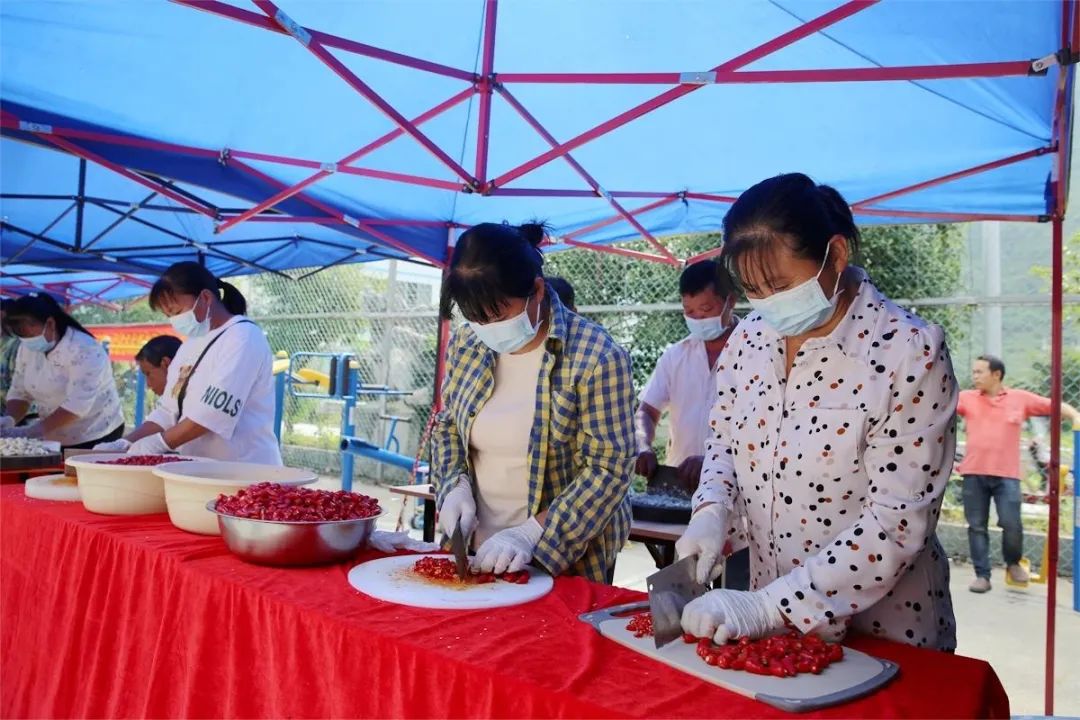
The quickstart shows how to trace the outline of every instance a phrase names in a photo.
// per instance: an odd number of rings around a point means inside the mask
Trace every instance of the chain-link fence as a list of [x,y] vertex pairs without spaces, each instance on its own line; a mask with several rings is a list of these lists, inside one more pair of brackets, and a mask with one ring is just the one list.
[[[968,387],[972,360],[987,352],[1001,356],[1007,365],[1007,383],[1048,395],[1051,314],[1048,294],[1049,226],[910,226],[866,230],[860,260],[886,294],[945,328],[961,386]],[[361,380],[414,392],[405,398],[370,397],[361,401],[356,412],[357,435],[412,456],[431,409],[436,352],[438,271],[402,263],[384,263],[377,266],[342,266],[305,276],[305,271],[290,272],[299,281],[273,275],[245,277],[236,281],[250,301],[250,314],[266,331],[275,352],[350,352],[356,354]],[[549,256],[546,273],[563,277],[575,287],[579,312],[603,324],[632,354],[637,385],[643,386],[663,348],[686,334],[677,292],[678,268],[579,249]],[[283,434],[286,461],[330,474],[339,473],[341,404],[327,400],[287,398]],[[1064,393],[1066,401],[1080,408],[1080,279],[1075,265],[1080,236],[1071,240],[1066,270]],[[1045,460],[1051,430],[1046,422],[1033,422],[1024,432],[1024,489],[1034,496],[1045,492],[1047,482],[1039,467]],[[718,246],[715,234],[666,239],[677,256],[687,257]],[[357,478],[397,483],[408,479],[406,471],[357,460]],[[1072,435],[1062,427],[1063,465],[1072,465]],[[950,492],[945,517],[959,520],[959,494]],[[118,368],[129,406],[133,379],[126,369]],[[1062,508],[1063,526],[1071,524],[1071,507]],[[392,427],[392,416],[407,418]]]

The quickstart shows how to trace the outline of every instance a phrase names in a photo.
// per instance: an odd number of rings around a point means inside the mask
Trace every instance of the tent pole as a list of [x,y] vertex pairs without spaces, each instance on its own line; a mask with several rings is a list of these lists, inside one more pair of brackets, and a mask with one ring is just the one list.
[[486,0],[485,5],[481,70],[481,75],[475,87],[480,94],[475,172],[478,184],[482,187],[486,184],[487,179],[491,105],[494,79],[494,58],[497,12],[497,0]]
[[80,158],[79,163],[77,193],[76,202],[77,206],[76,210],[75,249],[78,250],[82,248],[85,195],[86,171],[87,164],[85,159]]
[[1055,646],[1057,579],[1059,548],[1061,411],[1062,393],[1062,324],[1063,218],[1057,214],[1053,220],[1052,256],[1050,397],[1051,403],[1050,428],[1050,459],[1047,468],[1049,491],[1048,568],[1040,571],[1047,579],[1045,686],[1045,715],[1052,716],[1054,712]]
[[[449,320],[439,317],[437,332],[436,366],[433,389],[433,406],[436,412],[442,411],[442,391],[446,370],[446,359],[451,331]],[[443,265],[440,286],[440,296],[448,276],[451,256],[455,245],[458,232],[458,228],[452,227],[448,229],[448,239],[446,253],[446,259]]]
[[[1072,99],[1069,92],[1069,81],[1073,75],[1073,65],[1059,67],[1058,84],[1053,115],[1053,133],[1056,155],[1053,171],[1053,213],[1051,290],[1050,435],[1050,457],[1047,469],[1049,486],[1048,568],[1040,573],[1047,578],[1045,686],[1045,715],[1054,715],[1054,699],[1057,574],[1059,547],[1061,418],[1062,386],[1062,349],[1064,233],[1063,225],[1066,210],[1070,159]],[[1061,43],[1063,48],[1067,48],[1077,22],[1075,0],[1062,0]]]

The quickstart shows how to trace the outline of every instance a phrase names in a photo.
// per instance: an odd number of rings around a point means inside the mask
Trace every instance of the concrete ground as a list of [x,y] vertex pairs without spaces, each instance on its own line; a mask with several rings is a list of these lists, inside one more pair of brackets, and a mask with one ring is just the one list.
[[[954,563],[951,587],[958,627],[958,653],[988,661],[998,674],[1009,696],[1013,715],[1044,715],[1043,677],[1045,661],[1046,586],[1033,584],[1023,591],[1005,587],[1002,569],[995,569],[992,592],[980,596],[969,592],[966,587],[974,575],[970,566]],[[1055,690],[1055,716],[1080,716],[1080,662],[1076,659],[1080,648],[1080,614],[1072,610],[1073,583],[1061,578],[1058,584]],[[644,591],[646,577],[656,569],[643,545],[632,543],[619,555],[614,584]],[[402,497],[390,494],[388,489],[371,485],[357,485],[354,490],[377,497],[388,512],[379,523],[380,529],[393,530],[402,507]],[[338,478],[324,478],[317,486],[329,489],[339,489]],[[406,508],[404,519],[407,528],[414,507],[411,501]]]

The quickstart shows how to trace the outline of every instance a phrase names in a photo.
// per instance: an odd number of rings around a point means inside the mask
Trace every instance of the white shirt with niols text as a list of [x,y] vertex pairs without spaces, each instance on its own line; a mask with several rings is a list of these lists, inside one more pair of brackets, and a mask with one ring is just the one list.
[[67,446],[90,442],[104,437],[122,425],[124,420],[110,360],[104,347],[92,336],[69,327],[55,347],[47,353],[28,350],[23,344],[19,347],[7,401],[23,400],[34,404],[42,420],[61,408],[76,415],[76,419],[53,432],[49,438]]
[[[236,316],[203,337],[185,339],[169,367],[165,394],[147,420],[167,429],[180,421],[178,399],[186,378],[188,383],[183,405],[183,416],[208,429],[208,433],[175,449],[182,454],[221,460],[276,465],[282,465],[279,445],[274,432],[275,398],[272,370],[273,356],[262,328],[240,316]],[[206,346],[219,335],[193,372],[193,367]]]

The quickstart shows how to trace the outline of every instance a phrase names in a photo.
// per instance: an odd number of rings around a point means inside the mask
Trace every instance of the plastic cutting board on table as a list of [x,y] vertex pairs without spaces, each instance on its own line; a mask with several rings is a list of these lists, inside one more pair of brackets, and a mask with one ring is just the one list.
[[27,497],[44,500],[76,502],[81,502],[81,495],[79,489],[71,477],[62,473],[58,474],[34,477],[27,479],[24,485],[24,492]]
[[[372,560],[353,567],[348,574],[348,581],[353,588],[376,599],[420,608],[462,610],[513,606],[533,601],[546,595],[553,588],[553,577],[529,566],[530,579],[527,584],[520,585],[501,581],[485,584],[456,586],[439,584],[412,574],[411,568],[423,555],[401,555]],[[449,557],[437,554],[433,557]]]
[[890,681],[898,671],[897,664],[845,647],[843,660],[830,665],[819,675],[803,674],[787,678],[755,675],[744,671],[726,670],[707,665],[696,653],[696,645],[677,640],[657,649],[652,637],[637,638],[626,627],[631,614],[649,610],[648,602],[638,602],[583,614],[580,619],[596,628],[602,635],[622,645],[681,671],[728,690],[790,712],[804,712],[841,704],[872,693]]

